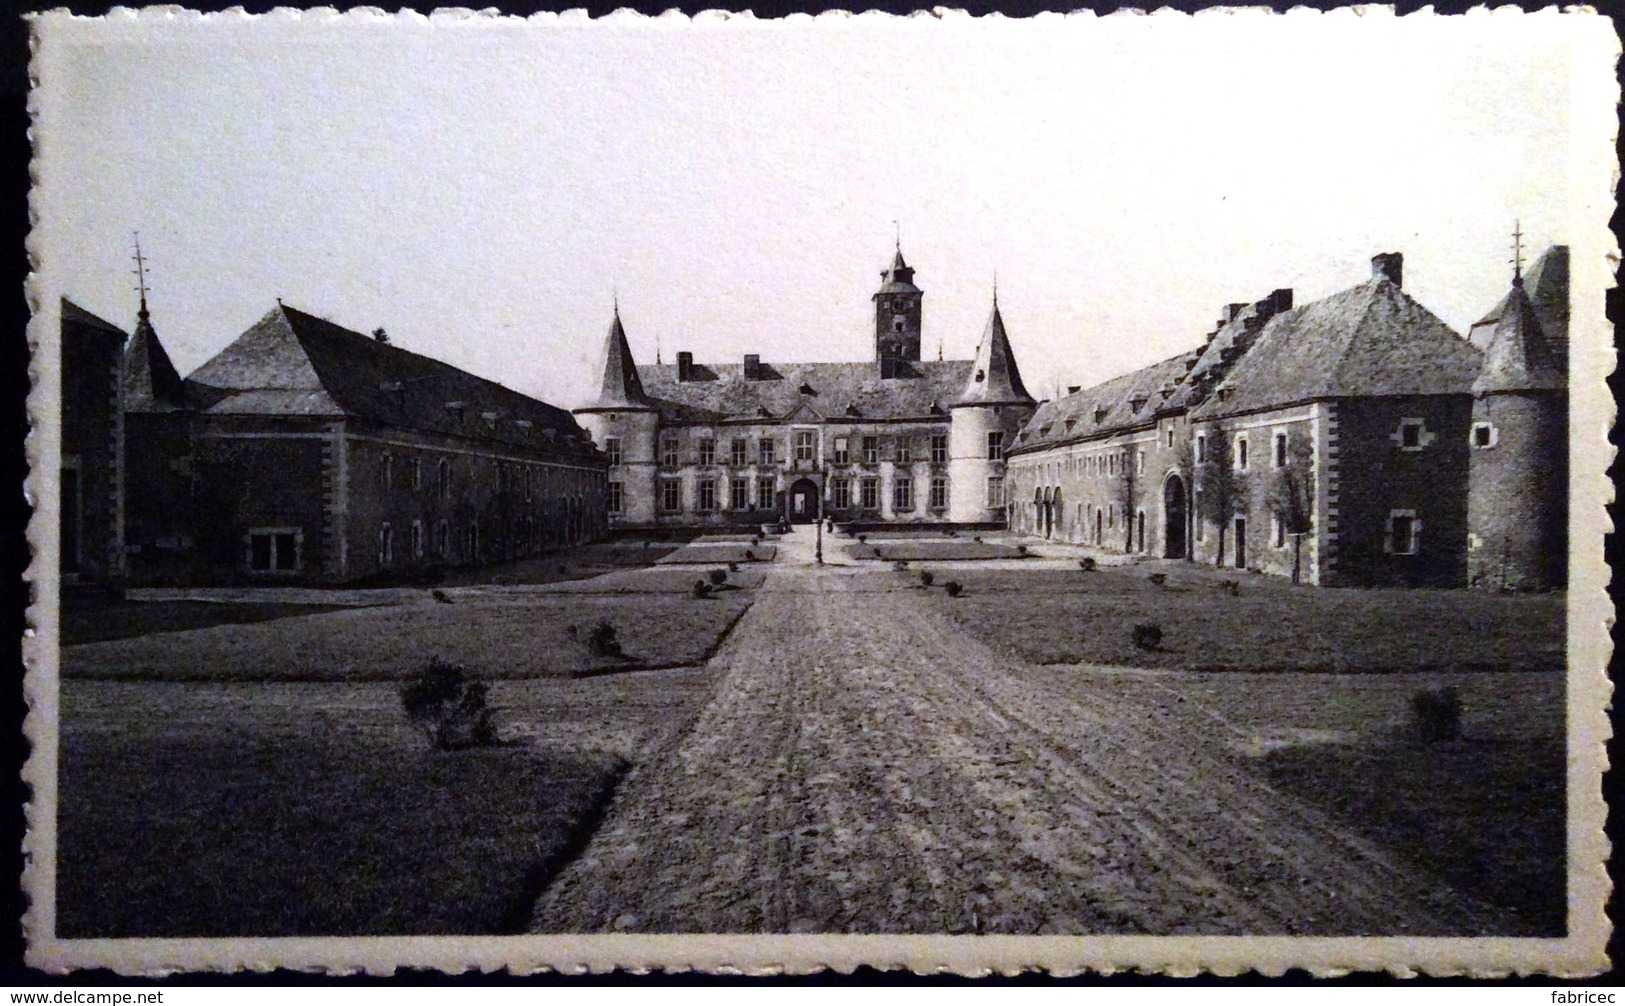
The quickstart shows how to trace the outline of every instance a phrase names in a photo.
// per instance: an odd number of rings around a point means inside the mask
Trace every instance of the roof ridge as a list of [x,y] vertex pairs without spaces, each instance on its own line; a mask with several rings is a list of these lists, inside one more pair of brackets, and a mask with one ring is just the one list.
[[[1375,305],[1377,294],[1383,285],[1383,279],[1373,279],[1359,285],[1365,288],[1363,305],[1347,331],[1346,337],[1338,348],[1334,363],[1328,370],[1327,379],[1331,381],[1333,388],[1337,385],[1353,348]],[[1332,388],[1317,389],[1322,393],[1330,392]]]

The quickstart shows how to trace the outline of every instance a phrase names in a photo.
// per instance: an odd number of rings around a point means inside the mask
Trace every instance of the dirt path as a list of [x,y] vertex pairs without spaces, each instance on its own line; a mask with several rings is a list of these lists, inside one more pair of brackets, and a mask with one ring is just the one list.
[[603,828],[539,900],[533,926],[540,931],[1430,934],[1494,932],[1497,917],[1433,880],[1402,867],[1304,804],[1275,792],[1175,716],[1084,687],[1062,696],[937,613],[913,590],[863,591],[873,579],[790,565],[774,568],[753,606],[716,657],[719,689],[691,730],[642,762],[625,783]]

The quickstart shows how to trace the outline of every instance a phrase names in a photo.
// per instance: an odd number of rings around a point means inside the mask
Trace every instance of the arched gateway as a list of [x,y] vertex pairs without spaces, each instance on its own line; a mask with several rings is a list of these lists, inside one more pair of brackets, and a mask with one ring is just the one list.
[[815,482],[803,477],[792,485],[787,495],[788,519],[793,523],[807,523],[815,521],[819,514],[819,491]]
[[1188,505],[1185,485],[1180,475],[1171,472],[1164,484],[1164,526],[1165,547],[1164,556],[1170,558],[1189,558],[1187,550]]

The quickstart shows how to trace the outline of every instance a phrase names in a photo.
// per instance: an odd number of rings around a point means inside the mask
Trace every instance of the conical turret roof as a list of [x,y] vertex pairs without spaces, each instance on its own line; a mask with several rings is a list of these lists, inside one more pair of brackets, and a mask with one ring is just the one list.
[[136,326],[125,348],[122,378],[127,411],[135,412],[165,412],[180,409],[185,405],[184,383],[153,328],[143,299]]
[[971,374],[963,391],[955,405],[1031,405],[1035,403],[1022,381],[996,299],[990,317],[978,346]]
[[1545,339],[1533,305],[1525,292],[1521,278],[1516,278],[1485,352],[1483,369],[1473,384],[1474,394],[1515,391],[1555,391],[1566,387],[1565,377]]
[[653,408],[653,404],[644,392],[622,323],[617,310],[606,337],[604,347],[604,368],[600,394],[587,408],[594,409],[619,409],[632,410]]
[[877,298],[884,294],[907,293],[920,293],[920,288],[913,282],[914,270],[908,266],[901,252],[899,245],[896,249],[892,263],[882,271],[882,286],[872,297]]

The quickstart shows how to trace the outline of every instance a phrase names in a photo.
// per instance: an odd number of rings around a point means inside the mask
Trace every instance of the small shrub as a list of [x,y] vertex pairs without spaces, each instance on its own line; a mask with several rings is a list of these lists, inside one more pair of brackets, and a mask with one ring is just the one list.
[[1028,553],[1028,547],[1023,544],[1019,544],[1015,547],[1017,547],[1018,554],[1025,555]]
[[606,620],[601,620],[588,636],[588,645],[590,653],[595,657],[618,657],[622,655],[621,645],[618,639],[618,633],[614,626]]
[[730,561],[727,565],[727,568],[730,573],[738,572],[738,563]]
[[727,576],[727,571],[723,569],[713,569],[708,571],[708,578],[712,586],[720,586],[725,583]]
[[569,571],[569,566],[566,564],[559,564],[557,568],[558,574],[563,575],[567,574]]
[[432,591],[432,595],[435,601],[442,603],[449,604],[454,603],[452,598],[442,590],[437,588]]
[[867,534],[861,534],[857,536],[860,543],[867,543]]
[[958,597],[961,593],[963,589],[962,584],[956,581],[949,581],[943,586],[949,597]]
[[973,537],[974,542],[979,543],[983,542],[982,536],[978,535]]
[[1098,566],[1097,560],[1092,557],[1085,557],[1079,560],[1080,568],[1086,572],[1092,572],[1097,570]]
[[892,564],[895,571],[906,571],[908,567],[907,561],[901,560],[897,560]]
[[921,570],[920,577],[921,582],[924,586],[929,587],[934,583],[934,574],[928,570]]
[[1166,583],[1167,575],[1162,572],[1154,572],[1147,575],[1147,579],[1154,585],[1161,587]]
[[1154,650],[1160,647],[1163,636],[1163,631],[1160,626],[1155,623],[1140,623],[1133,626],[1132,633],[1132,638],[1135,645],[1143,649]]
[[697,579],[693,585],[692,590],[692,596],[696,598],[706,598],[710,596],[712,592],[712,586],[704,579]]
[[463,666],[433,658],[419,677],[402,685],[400,695],[406,714],[424,733],[436,749],[446,751],[493,744],[497,738],[486,699],[487,687],[483,682],[469,680]]
[[1458,688],[1454,686],[1445,686],[1434,689],[1422,689],[1413,694],[1411,704],[1414,724],[1421,739],[1429,744],[1459,739],[1462,707]]
[[746,561],[755,561],[756,557],[755,552],[751,549],[746,549],[744,552],[744,557]]
[[1233,580],[1223,580],[1219,588],[1231,596],[1239,596],[1240,590],[1240,586],[1239,581]]

